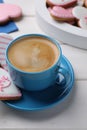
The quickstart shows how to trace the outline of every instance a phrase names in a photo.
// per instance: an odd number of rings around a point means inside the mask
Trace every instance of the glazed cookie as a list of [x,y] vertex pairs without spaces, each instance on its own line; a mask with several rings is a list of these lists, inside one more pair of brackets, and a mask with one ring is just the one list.
[[49,8],[50,15],[56,20],[64,22],[62,21],[74,21],[74,16],[72,14],[72,8],[66,9],[62,7],[56,6],[52,7],[54,8]]
[[78,21],[78,26],[84,29],[87,29],[87,16],[86,16],[82,18]]
[[8,72],[5,70],[1,68],[0,69],[0,100],[15,100],[20,99],[22,95],[18,88],[14,85],[10,77]]
[[1,3],[0,6],[0,25],[7,23],[9,20],[16,20],[20,19],[22,15],[22,11],[20,7],[18,6],[13,4],[9,4]]
[[6,70],[7,70],[7,66],[5,58],[5,51],[9,43],[10,42],[14,39],[9,35],[5,33],[0,33],[0,63],[2,67]]
[[77,5],[82,6],[84,5],[84,0],[78,0],[77,3]]
[[75,7],[74,7],[72,11],[73,15],[76,19],[80,19],[86,16],[87,16],[87,9],[85,7],[77,6]]
[[78,0],[46,0],[47,4],[52,7],[53,6],[57,6],[66,7],[64,8],[70,7],[76,5],[77,1]]

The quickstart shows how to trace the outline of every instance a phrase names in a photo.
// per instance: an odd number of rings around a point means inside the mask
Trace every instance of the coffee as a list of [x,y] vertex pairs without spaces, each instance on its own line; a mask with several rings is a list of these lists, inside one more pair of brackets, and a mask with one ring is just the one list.
[[59,51],[55,44],[54,44],[49,40],[45,38],[39,37],[24,37],[26,38],[22,38],[16,41],[9,47],[8,54],[8,58],[11,63],[17,68],[23,71],[28,72],[39,72],[47,69],[53,65],[57,60],[59,55]]

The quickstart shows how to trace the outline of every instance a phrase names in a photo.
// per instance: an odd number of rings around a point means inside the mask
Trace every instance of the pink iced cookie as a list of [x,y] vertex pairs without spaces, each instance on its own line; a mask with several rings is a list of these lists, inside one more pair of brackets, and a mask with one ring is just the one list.
[[22,15],[22,11],[20,7],[16,5],[12,4],[8,4],[2,3],[0,5],[0,24],[5,24],[6,23],[10,20],[15,20],[19,19]]
[[6,70],[7,70],[7,66],[5,58],[5,51],[9,43],[10,42],[14,39],[9,35],[5,33],[0,33],[0,63],[2,67]]
[[87,16],[86,16],[82,18],[78,21],[78,26],[79,26],[84,29],[87,29]]
[[77,6],[73,8],[72,12],[74,17],[77,17],[75,18],[80,19],[86,16],[87,16],[87,9],[85,7]]
[[0,69],[0,100],[13,100],[20,99],[22,95],[18,88],[14,85],[10,77],[8,72],[5,70],[1,68]]
[[49,11],[51,15],[55,20],[62,21],[73,21],[74,20],[74,16],[72,14],[72,8],[64,9],[63,7],[55,6],[51,9],[50,7]]
[[77,1],[78,0],[46,0],[48,5],[51,6],[56,6],[54,5],[58,6],[65,7],[70,7],[76,5]]

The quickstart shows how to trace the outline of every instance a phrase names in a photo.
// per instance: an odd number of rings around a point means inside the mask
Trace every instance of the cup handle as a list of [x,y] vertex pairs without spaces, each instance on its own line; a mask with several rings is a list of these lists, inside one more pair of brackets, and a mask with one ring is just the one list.
[[70,72],[67,70],[68,69],[60,66],[58,66],[58,71],[57,69],[58,73],[56,80],[56,84],[60,86],[62,86],[62,88],[65,88],[66,87],[65,83],[66,85],[70,80]]
[[[68,91],[72,88],[70,87],[69,86],[71,79],[70,73],[67,68],[61,67],[62,66],[58,66],[58,75],[56,81],[57,86],[59,86],[59,88],[57,88],[62,91],[59,97],[60,98]],[[61,79],[61,77],[62,77],[62,78]],[[61,90],[61,89],[62,89],[63,90]]]

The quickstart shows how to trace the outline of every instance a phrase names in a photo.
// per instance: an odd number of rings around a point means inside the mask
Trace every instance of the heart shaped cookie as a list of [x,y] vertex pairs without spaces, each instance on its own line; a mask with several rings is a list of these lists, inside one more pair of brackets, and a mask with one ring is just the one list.
[[0,5],[0,24],[4,24],[8,22],[10,20],[19,20],[17,19],[21,18],[22,14],[22,11],[20,7],[16,5],[12,4],[8,4],[2,3]]
[[18,88],[14,85],[10,77],[8,72],[5,70],[1,68],[0,69],[0,100],[14,100],[19,99],[22,95]]
[[14,39],[9,35],[4,33],[0,33],[0,63],[2,67],[6,70],[7,70],[7,66],[5,58],[5,51],[9,43],[10,42]]
[[[9,43],[10,42],[14,39],[13,38],[7,34],[3,33],[0,33],[0,100],[13,100],[21,98],[22,94],[18,88],[14,85],[10,77],[8,71],[7,73],[8,68],[7,70],[7,65],[5,59],[5,51]],[[5,69],[2,69],[3,68]]]
[[77,3],[77,5],[82,6],[84,5],[84,0],[78,0]]
[[72,14],[72,8],[64,9],[63,7],[55,6],[51,9],[50,7],[49,11],[51,15],[55,20],[62,21],[73,21],[74,20],[74,16]]
[[77,17],[75,18],[80,19],[86,16],[87,16],[87,9],[85,7],[79,6],[77,6],[73,8],[72,12],[74,17]]
[[74,7],[72,11],[74,16],[76,17],[77,20],[78,18],[78,23],[77,21],[78,26],[84,29],[87,29],[87,9],[85,7],[77,6],[78,7]]
[[87,16],[86,16],[82,18],[78,21],[78,26],[84,29],[87,29]]
[[47,4],[52,7],[53,6],[58,5],[56,6],[67,7],[74,6],[77,2],[77,0],[47,0]]

